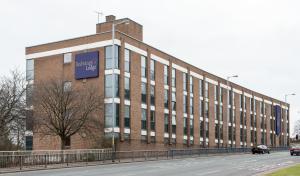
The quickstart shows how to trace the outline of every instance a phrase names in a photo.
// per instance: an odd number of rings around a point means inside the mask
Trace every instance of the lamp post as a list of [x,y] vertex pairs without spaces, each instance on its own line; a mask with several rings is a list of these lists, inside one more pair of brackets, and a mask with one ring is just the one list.
[[287,97],[290,96],[295,96],[297,94],[293,93],[291,94],[285,94],[285,103],[287,103]]
[[[292,94],[285,94],[285,103],[287,103],[287,97],[289,96],[293,96],[297,95],[294,93],[290,93]],[[284,145],[288,144],[287,143],[287,140],[285,136],[284,138]],[[287,113],[286,116],[287,118]],[[288,112],[289,112],[289,111],[288,110]],[[287,119],[286,118],[286,120],[287,120]]]
[[[112,22],[112,50],[111,48],[112,54],[111,52],[112,58],[112,66],[113,64],[112,72],[112,76],[113,82],[112,87],[113,91],[112,100],[113,98],[112,105],[112,138],[112,147],[113,153],[115,150],[115,136],[114,132],[115,124],[115,104],[114,100],[116,91],[115,90],[115,69],[116,65],[115,56],[115,45],[114,41],[115,37],[115,27],[118,25],[125,23],[125,25],[129,24],[129,20],[122,20],[122,21],[115,23],[116,22]],[[114,159],[113,160],[114,162]]]
[[[229,80],[232,78],[238,78],[238,75],[231,75],[233,76],[228,76],[226,80],[228,81],[226,81],[227,87],[227,95],[228,95],[227,98],[227,107],[226,107],[228,110],[229,100],[231,96],[232,98],[232,95],[229,95],[230,91],[229,93]],[[228,115],[229,119],[227,119],[227,124],[229,124],[229,120],[232,118],[231,115],[232,113],[231,112],[233,109],[231,106],[230,111],[228,111]],[[228,125],[227,127],[227,135],[229,138],[228,134],[229,130]],[[231,141],[231,148],[233,145],[233,141]],[[230,139],[227,139],[227,145],[229,140]],[[232,139],[232,135],[233,135],[232,133],[230,138]],[[233,127],[233,124],[231,124],[231,127]]]

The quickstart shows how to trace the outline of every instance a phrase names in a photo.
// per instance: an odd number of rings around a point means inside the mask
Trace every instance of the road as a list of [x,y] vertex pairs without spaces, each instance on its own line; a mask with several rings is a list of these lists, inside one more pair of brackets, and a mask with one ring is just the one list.
[[138,175],[147,176],[165,176],[169,175],[176,176],[202,176],[206,175],[213,176],[241,176],[254,175],[265,171],[272,170],[277,168],[295,164],[296,163],[300,163],[300,156],[290,156],[288,152],[279,152],[270,154],[260,155],[244,154],[236,155],[216,156],[170,160],[142,162],[117,164],[70,168],[48,170],[32,171],[9,174],[4,174],[8,176],[81,176],[121,176],[140,176]]

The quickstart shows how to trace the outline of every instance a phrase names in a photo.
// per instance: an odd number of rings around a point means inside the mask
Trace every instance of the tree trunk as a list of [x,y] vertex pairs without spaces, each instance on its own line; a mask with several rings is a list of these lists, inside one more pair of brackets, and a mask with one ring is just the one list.
[[61,137],[61,150],[65,150],[65,146],[66,138],[65,137]]

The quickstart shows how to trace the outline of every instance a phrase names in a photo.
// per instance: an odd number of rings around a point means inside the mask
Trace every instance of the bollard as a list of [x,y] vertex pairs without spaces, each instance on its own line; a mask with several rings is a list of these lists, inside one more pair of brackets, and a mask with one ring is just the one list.
[[22,170],[23,164],[22,160],[22,156],[21,155],[19,156],[20,162],[20,170]]

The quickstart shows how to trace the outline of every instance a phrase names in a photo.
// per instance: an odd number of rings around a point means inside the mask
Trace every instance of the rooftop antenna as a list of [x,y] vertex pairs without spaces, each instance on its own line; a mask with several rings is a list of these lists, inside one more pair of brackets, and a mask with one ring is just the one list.
[[97,18],[99,24],[100,22],[100,15],[102,18],[103,14],[103,13],[99,11],[95,11],[96,14],[97,12]]

